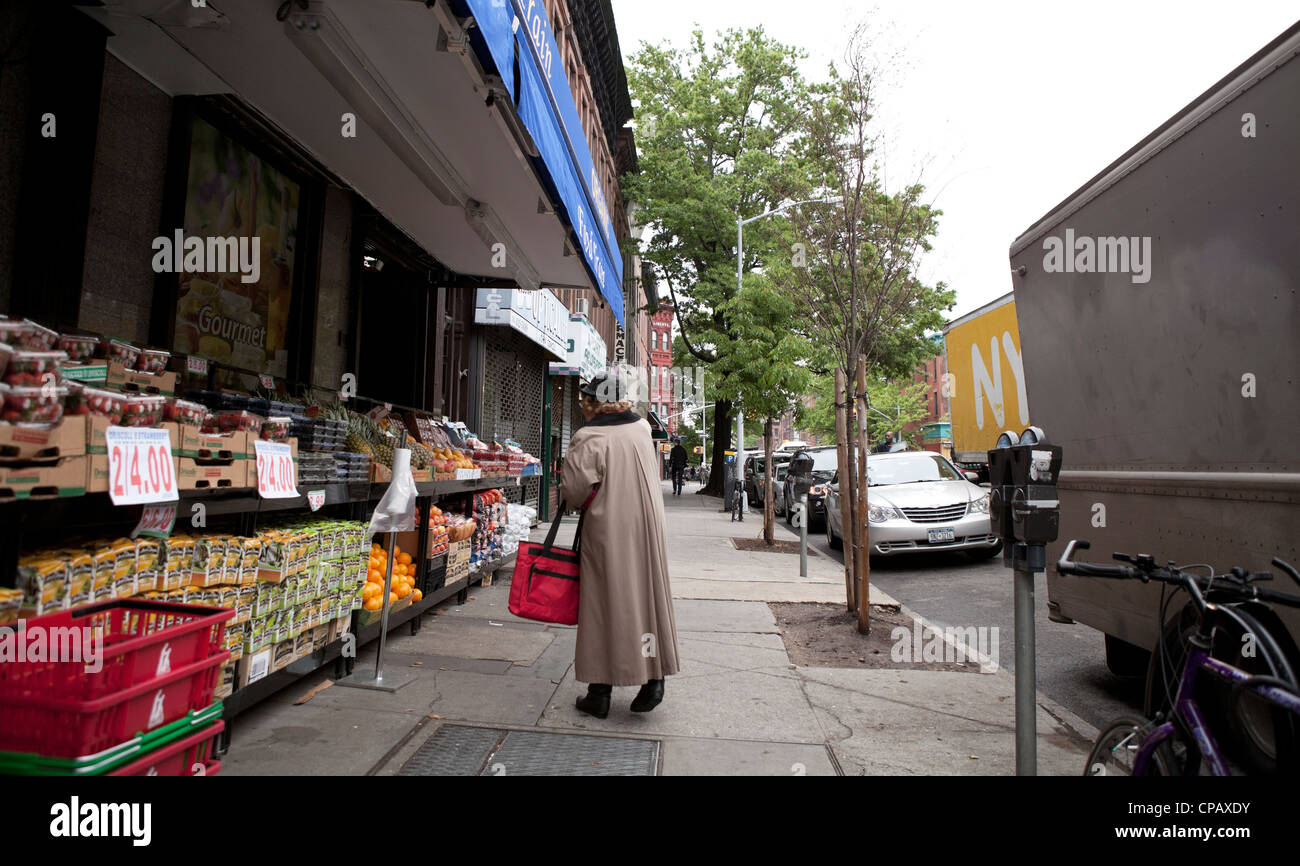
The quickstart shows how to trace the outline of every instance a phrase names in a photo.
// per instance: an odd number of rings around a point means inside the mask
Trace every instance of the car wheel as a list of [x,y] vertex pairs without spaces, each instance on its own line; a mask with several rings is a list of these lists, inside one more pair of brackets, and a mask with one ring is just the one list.
[[835,536],[828,517],[825,521],[825,528],[828,545],[831,549],[838,550],[843,548],[843,542]]

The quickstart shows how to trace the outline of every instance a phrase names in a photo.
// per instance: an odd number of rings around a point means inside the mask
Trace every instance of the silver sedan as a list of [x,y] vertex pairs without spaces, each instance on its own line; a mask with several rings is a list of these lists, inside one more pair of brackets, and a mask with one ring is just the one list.
[[[945,551],[964,551],[979,558],[990,558],[1000,551],[1002,542],[991,532],[988,491],[972,482],[942,455],[924,450],[868,455],[868,513],[871,556],[892,556],[910,553]],[[828,488],[826,530],[828,543],[835,549],[841,549],[843,534],[837,478]]]

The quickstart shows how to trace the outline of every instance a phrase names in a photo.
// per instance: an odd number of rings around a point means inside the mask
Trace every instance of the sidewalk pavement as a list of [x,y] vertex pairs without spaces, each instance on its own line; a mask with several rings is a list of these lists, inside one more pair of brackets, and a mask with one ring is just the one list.
[[[676,498],[664,482],[670,565],[682,671],[667,680],[665,702],[649,715],[626,710],[635,688],[616,688],[610,716],[603,721],[578,713],[573,703],[586,687],[575,681],[572,668],[576,630],[520,620],[507,612],[508,579],[473,589],[464,607],[448,602],[429,614],[416,636],[404,628],[389,632],[384,669],[414,675],[414,682],[394,693],[337,687],[325,687],[300,706],[293,702],[329,681],[332,665],[304,679],[236,718],[224,774],[396,774],[444,724],[450,733],[543,732],[589,735],[538,739],[579,744],[578,757],[599,756],[612,737],[654,742],[663,775],[1008,775],[1014,773],[1014,679],[1006,670],[983,673],[920,670],[798,667],[792,664],[768,601],[840,603],[845,599],[843,567],[825,556],[810,557],[808,578],[799,578],[797,555],[741,552],[729,540],[762,532],[757,514],[735,525],[716,500],[688,492]],[[1040,693],[1038,700],[1038,768],[1041,775],[1079,775],[1096,730]],[[374,668],[375,643],[359,651],[356,670]],[[578,760],[580,770],[601,773],[606,760]],[[898,605],[893,599],[871,587],[872,604]],[[576,521],[566,521],[561,537],[571,536]],[[795,537],[782,523],[777,537]],[[511,768],[492,762],[502,774]]]

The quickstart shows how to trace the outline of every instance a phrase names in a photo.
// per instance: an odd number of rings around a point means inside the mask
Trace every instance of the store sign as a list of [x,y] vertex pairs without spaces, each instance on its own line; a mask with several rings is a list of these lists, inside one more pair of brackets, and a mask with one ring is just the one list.
[[526,336],[556,358],[568,358],[569,311],[559,299],[549,290],[532,291],[516,289],[477,289],[475,323],[490,325],[507,325]]
[[116,505],[146,504],[179,500],[169,435],[165,429],[115,427],[106,427],[105,435],[109,469],[109,492],[111,501]]
[[259,497],[266,499],[295,498],[300,495],[296,488],[296,472],[289,444],[258,439],[255,443]]
[[588,267],[617,322],[624,321],[623,264],[609,209],[565,72],[543,0],[467,0],[475,25],[538,150],[570,221]]
[[615,353],[614,364],[620,366],[626,363],[625,333],[621,325],[616,324],[616,330]]
[[584,314],[572,314],[569,318],[569,336],[565,363],[551,363],[550,370],[551,376],[577,376],[584,380],[589,380],[607,367],[606,343]]

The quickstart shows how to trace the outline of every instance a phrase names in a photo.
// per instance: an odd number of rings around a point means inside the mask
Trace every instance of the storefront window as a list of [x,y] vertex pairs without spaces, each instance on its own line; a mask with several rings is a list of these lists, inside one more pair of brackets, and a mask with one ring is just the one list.
[[288,331],[300,193],[299,185],[218,129],[196,116],[191,123],[191,140],[183,222],[183,257],[176,313],[174,351],[198,355],[231,367],[284,377],[288,371]]

